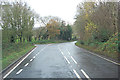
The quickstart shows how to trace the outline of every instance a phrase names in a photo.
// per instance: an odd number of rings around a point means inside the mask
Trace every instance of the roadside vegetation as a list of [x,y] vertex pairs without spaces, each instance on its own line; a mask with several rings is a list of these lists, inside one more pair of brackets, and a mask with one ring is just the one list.
[[4,54],[2,56],[2,68],[4,69],[5,68],[12,63],[18,59],[22,56],[29,52],[31,49],[35,47],[35,46],[29,43],[11,43],[9,44],[3,44],[2,54],[3,52]]
[[119,58],[120,49],[118,44],[120,44],[120,38],[119,34],[120,34],[118,30],[119,30],[118,21],[119,17],[118,16],[118,2],[96,2],[98,3],[92,2],[85,2],[78,5],[77,10],[76,20],[74,24],[74,33],[78,38],[78,42],[75,44],[81,47],[85,48],[94,52],[99,53],[102,55],[104,55],[113,59],[114,59],[118,60],[120,57]]
[[[70,41],[74,39],[75,40],[76,38],[72,36],[72,29],[71,25],[67,24],[66,23],[66,22],[61,19],[57,17],[51,16],[42,17],[40,16],[30,8],[31,7],[26,4],[28,3],[22,2],[1,2],[0,7],[0,13],[3,15],[0,15],[0,19],[1,19],[0,25],[2,29],[2,65],[3,69],[5,68],[12,63],[28,52],[33,48],[35,47],[34,44],[41,44],[54,43],[58,43],[63,42]],[[37,23],[38,23],[41,25],[36,28],[33,26]]]

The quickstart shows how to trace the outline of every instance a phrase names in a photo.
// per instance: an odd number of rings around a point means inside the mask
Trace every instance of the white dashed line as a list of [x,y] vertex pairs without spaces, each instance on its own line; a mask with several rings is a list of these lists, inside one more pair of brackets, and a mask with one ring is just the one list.
[[16,74],[18,75],[19,74],[24,70],[22,69],[20,69]]
[[68,64],[70,64],[69,60],[64,56],[64,57],[66,60]]
[[27,63],[26,62],[25,67],[29,65],[29,63]]
[[72,60],[77,64],[77,63],[73,57],[71,55]]
[[35,48],[22,59],[19,63],[6,74],[3,78],[6,78],[14,69],[18,66],[30,55],[37,47]]
[[78,73],[76,72],[77,71],[73,69],[73,71],[77,77],[78,78],[82,80]]
[[58,48],[60,51],[62,55],[64,55],[60,48]]
[[38,55],[37,53],[36,56]]
[[61,51],[62,55],[64,55],[63,52],[62,53]]
[[33,59],[30,59],[30,61],[33,61]]
[[[38,47],[35,48],[24,57],[19,63],[6,74],[3,78],[5,78],[15,69],[17,68],[15,67],[18,67],[29,55]],[[48,45],[44,47],[40,52],[45,49]],[[31,59],[31,61],[32,61],[32,60]]]
[[66,49],[69,54],[70,56],[70,52]]
[[34,60],[36,56],[34,56],[33,58]]
[[85,73],[85,71],[81,69],[81,71],[88,80],[91,80],[89,76]]

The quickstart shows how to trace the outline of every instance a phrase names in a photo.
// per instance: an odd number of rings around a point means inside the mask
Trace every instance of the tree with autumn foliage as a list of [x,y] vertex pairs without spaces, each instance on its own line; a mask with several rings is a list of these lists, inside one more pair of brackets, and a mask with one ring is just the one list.
[[[115,57],[117,58],[118,57],[117,53],[118,53],[120,48],[119,45],[119,39],[120,41],[119,32],[119,13],[118,6],[119,8],[118,2],[108,2],[103,0],[101,3],[101,1],[95,2],[86,2],[80,3],[77,7],[77,12],[75,20],[76,18],[76,20],[74,24],[74,29],[75,27],[74,34],[75,32],[79,40],[78,43],[79,45],[83,45],[88,47],[88,46],[92,48],[93,46],[94,48],[94,50],[100,52],[105,52],[106,55],[112,57],[112,58]],[[113,55],[115,56],[112,56]]]
[[47,28],[47,32],[49,36],[48,35],[48,39],[52,39],[57,38],[56,36],[60,34],[59,26],[60,28],[60,26],[58,22],[52,19],[50,20],[49,21],[46,26]]

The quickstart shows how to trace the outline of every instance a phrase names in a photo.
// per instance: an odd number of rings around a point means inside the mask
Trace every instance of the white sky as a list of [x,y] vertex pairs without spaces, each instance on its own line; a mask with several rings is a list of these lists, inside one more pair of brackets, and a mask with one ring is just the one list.
[[[56,16],[60,18],[66,22],[66,23],[73,24],[75,20],[74,19],[76,12],[76,8],[79,3],[83,1],[81,0],[20,0],[23,1],[27,2],[29,6],[33,9],[34,9],[34,11],[42,17],[47,16]],[[11,2],[16,1],[21,1],[19,0],[0,0],[1,1],[7,1]],[[37,23],[36,22],[35,27],[39,27],[41,25]]]
[[[46,16],[56,16],[60,18],[70,24],[73,24],[74,23],[74,19],[76,12],[76,8],[79,3],[83,1],[93,1],[91,0],[21,0],[21,1],[24,1],[28,3],[31,8],[35,10],[35,12],[41,16],[41,17]],[[20,0],[1,0],[0,1],[20,1]],[[111,1],[116,1],[114,0],[113,0]],[[36,26],[38,26],[37,24]],[[94,1],[96,0],[93,0]]]
[[[85,1],[89,2],[93,1],[97,1],[95,0],[25,0],[23,1],[27,1],[29,5],[30,5],[32,9],[34,9],[36,13],[40,14],[40,16],[56,16],[60,18],[70,24],[73,24],[75,20],[74,19],[77,9],[77,6],[80,2]],[[38,27],[40,25],[38,24],[34,25]],[[117,1],[115,0],[109,0],[112,1]]]
[[[24,0],[27,1],[29,5],[30,5],[32,9],[34,9],[36,13],[40,14],[40,16],[56,16],[62,19],[67,22],[67,23],[72,24],[74,23],[74,19],[76,12],[76,8],[78,4],[79,4],[81,0]],[[36,26],[38,26],[37,24]]]
[[[21,0],[21,1],[24,1],[28,3],[31,8],[35,10],[35,12],[41,16],[41,17],[48,16],[56,16],[60,18],[70,24],[73,24],[75,20],[74,19],[76,12],[76,8],[79,3],[83,1],[86,1],[84,0]],[[4,1],[20,1],[20,0],[3,0]],[[39,27],[41,25],[37,23],[36,23],[35,27]],[[90,1],[92,0],[87,0]]]

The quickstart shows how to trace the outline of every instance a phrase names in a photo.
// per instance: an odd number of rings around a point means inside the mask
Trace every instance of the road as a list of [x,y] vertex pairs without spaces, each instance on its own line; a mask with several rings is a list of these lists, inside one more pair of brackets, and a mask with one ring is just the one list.
[[67,43],[49,44],[36,45],[37,47],[18,65],[9,73],[5,76],[3,77],[7,80],[8,79],[14,80],[16,78],[36,78],[59,78],[66,79],[70,78],[74,80],[79,78],[81,80],[95,80],[99,79],[104,80],[108,80],[105,78],[112,78],[111,80],[114,78],[118,78],[118,65],[115,64],[100,57],[92,54],[92,53],[84,49],[80,48],[75,45],[75,42],[65,42]]

